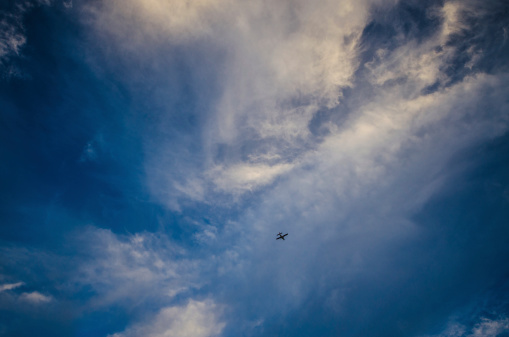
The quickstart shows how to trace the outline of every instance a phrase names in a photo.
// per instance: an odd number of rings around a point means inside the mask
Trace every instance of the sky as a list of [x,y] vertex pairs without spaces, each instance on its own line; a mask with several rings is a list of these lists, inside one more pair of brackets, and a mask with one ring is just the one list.
[[[0,2],[0,336],[209,337],[313,336],[456,337],[509,336],[509,2],[502,0],[251,0],[8,0]],[[278,232],[289,233],[285,240],[275,240]]]

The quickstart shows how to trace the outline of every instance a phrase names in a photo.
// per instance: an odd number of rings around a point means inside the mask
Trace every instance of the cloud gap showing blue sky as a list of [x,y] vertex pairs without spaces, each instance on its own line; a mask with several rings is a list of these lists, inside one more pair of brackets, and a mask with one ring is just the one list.
[[[426,1],[360,0],[289,1],[183,0],[13,0],[0,4],[0,321],[0,336],[184,336],[188,337],[271,336],[359,336],[472,337],[509,335],[509,226],[509,42],[509,4],[502,0]],[[289,234],[285,241],[274,239],[280,230]]]

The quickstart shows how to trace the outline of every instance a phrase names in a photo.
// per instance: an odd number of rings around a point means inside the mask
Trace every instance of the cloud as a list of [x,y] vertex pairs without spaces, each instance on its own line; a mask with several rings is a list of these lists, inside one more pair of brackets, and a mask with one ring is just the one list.
[[[472,28],[462,18],[469,5],[452,1],[426,12],[441,22],[426,36],[405,36],[375,51],[364,63],[361,45],[367,38],[364,32],[379,2],[321,1],[310,4],[304,1],[240,2],[227,0],[193,2],[128,0],[86,4],[93,14],[96,34],[115,52],[107,56],[128,66],[119,78],[126,82],[126,91],[133,96],[133,111],[142,106],[144,124],[140,127],[145,154],[146,183],[152,197],[169,208],[186,214],[155,233],[121,234],[91,226],[77,232],[68,241],[74,255],[56,268],[68,270],[53,283],[71,297],[78,293],[89,311],[121,307],[130,318],[127,329],[112,336],[197,336],[269,334],[279,327],[303,334],[310,325],[331,324],[330,335],[414,336],[425,321],[441,321],[459,301],[490,282],[495,272],[480,273],[481,265],[493,258],[468,258],[486,251],[472,244],[469,233],[479,230],[467,221],[453,236],[455,221],[439,216],[432,225],[423,224],[415,217],[433,200],[459,179],[468,166],[479,163],[464,154],[507,133],[509,127],[507,93],[509,82],[508,73],[486,74],[475,69],[485,54],[467,51],[464,74],[456,78],[444,70],[454,65],[459,48],[453,38]],[[176,89],[166,79],[171,77],[172,58],[179,53],[198,61],[185,70],[187,91]],[[472,330],[457,323],[447,332],[450,336],[504,331],[504,321],[482,321]],[[92,140],[83,148],[82,161],[95,160],[101,145]],[[206,58],[221,56],[221,64],[210,71],[217,81],[205,81]],[[52,297],[35,292],[21,294],[25,300],[40,303],[52,301]],[[198,103],[192,108],[167,101],[160,97],[175,95]],[[476,238],[482,247],[489,246],[494,224],[484,227],[486,237]],[[150,82],[147,91],[160,93],[139,98],[134,90]],[[288,241],[275,240],[274,234],[283,230],[290,233]],[[45,269],[57,259],[40,255]],[[155,72],[133,79],[155,63]],[[166,230],[183,242],[172,240]],[[212,94],[206,87],[217,85]],[[310,127],[317,124],[321,134]],[[203,217],[215,218],[210,224]]]
[[25,286],[25,282],[16,282],[18,283],[6,284],[0,285],[0,293],[4,293],[0,299],[0,306],[11,310],[27,310],[26,304],[39,305],[51,302],[54,300],[52,296],[43,294],[37,291],[18,293],[20,292],[8,292],[9,290],[13,290]]
[[18,283],[6,284],[0,285],[0,292],[1,292],[14,289],[20,287],[24,285],[24,283],[22,282],[16,282]]
[[47,303],[51,302],[54,299],[50,296],[46,295],[44,295],[36,291],[28,293],[23,293],[19,296],[19,300],[29,302],[34,304],[38,304]]
[[[175,147],[176,142],[182,147],[191,146],[186,138],[169,141],[150,142],[146,160],[147,183],[155,197],[172,209],[182,211],[181,205],[194,201],[218,204],[224,201],[217,194],[234,195],[236,201],[246,193],[269,187],[277,178],[285,176],[312,156],[321,143],[337,137],[337,131],[356,124],[356,119],[366,113],[365,119],[380,113],[387,123],[398,123],[398,119],[410,118],[403,113],[407,106],[421,116],[437,116],[417,106],[433,100],[434,96],[425,97],[430,91],[438,90],[438,98],[447,95],[446,87],[454,84],[458,79],[445,71],[455,63],[461,49],[452,42],[456,36],[472,29],[463,18],[475,8],[475,3],[446,2],[444,6],[430,9],[426,15],[442,24],[424,39],[400,39],[395,48],[380,48],[364,65],[360,61],[362,32],[370,18],[370,9],[377,6],[378,2],[345,2],[338,8],[335,2],[321,1],[312,6],[301,3],[278,2],[262,6],[256,2],[249,5],[232,2],[216,2],[190,6],[188,20],[177,21],[186,27],[173,30],[156,18],[155,9],[146,8],[131,13],[139,24],[137,34],[158,35],[156,40],[135,41],[134,45],[157,54],[160,47],[159,38],[166,37],[170,43],[189,44],[195,53],[201,54],[198,35],[203,36],[216,48],[223,50],[225,66],[221,69],[217,92],[197,118],[204,127],[195,131],[202,133],[191,144],[201,150],[192,152]],[[108,29],[116,43],[122,45],[124,30],[113,4],[97,16],[98,23],[113,21],[113,28]],[[476,81],[475,66],[482,57],[482,51],[472,48],[466,51],[467,59],[464,63],[468,84]],[[343,124],[327,123],[319,118],[322,111],[332,111]],[[316,122],[328,137],[316,136],[309,127],[312,122]],[[136,53],[134,58],[149,59],[156,56]],[[160,12],[173,16],[164,4]],[[169,110],[167,118],[163,113],[160,120],[171,119]],[[349,88],[349,98],[343,95],[345,88]],[[134,0],[131,9],[142,5]],[[226,23],[237,28],[225,30]],[[400,131],[412,124],[399,125]],[[367,97],[361,97],[363,92],[373,93]],[[159,1],[150,4],[159,9]],[[399,115],[389,109],[401,109]],[[200,16],[200,26],[193,25]],[[346,102],[350,103],[348,109],[342,108]]]
[[455,322],[449,323],[449,325],[444,331],[437,335],[427,336],[428,337],[496,337],[509,332],[509,319],[505,318],[491,319],[483,317],[472,327],[470,329],[462,324]]
[[[404,81],[409,95],[419,95],[421,90],[436,83],[447,85],[451,80],[445,69],[454,63],[454,58],[458,52],[465,53],[455,44],[451,42],[456,37],[474,28],[464,23],[466,14],[472,12],[474,7],[470,2],[447,2],[441,7],[428,9],[428,16],[442,21],[441,26],[427,39],[423,41],[416,38],[408,40],[394,50],[382,49],[377,50],[373,59],[365,64],[370,73],[369,81],[373,84],[379,86],[397,81]],[[480,57],[480,51],[476,51],[472,46],[465,52],[469,60],[465,65],[471,70]]]
[[[171,11],[172,3],[132,1],[120,9],[115,1],[95,14],[97,30],[120,51],[128,51],[130,60],[152,63],[164,52],[171,55],[172,48],[201,60],[211,49],[222,56],[213,83],[218,85],[211,97],[203,98],[208,78],[199,76],[208,70],[193,63],[188,75],[201,103],[191,116],[197,121],[189,135],[172,126],[175,111],[161,109],[157,120],[171,131],[147,135],[146,162],[147,184],[155,198],[171,209],[183,212],[186,205],[196,206],[195,201],[230,211],[232,199],[219,198],[226,193],[238,201],[249,192],[261,193],[236,215],[235,226],[229,233],[221,227],[193,236],[199,243],[214,242],[212,257],[195,263],[217,266],[217,275],[205,269],[198,273],[210,278],[219,301],[232,307],[240,327],[257,320],[270,325],[271,317],[288,314],[316,301],[318,307],[348,323],[342,328],[346,335],[368,320],[387,329],[387,336],[399,331],[392,316],[400,314],[410,327],[431,312],[427,306],[417,309],[409,303],[430,303],[429,297],[447,295],[446,290],[461,273],[451,250],[436,247],[428,239],[434,231],[423,227],[413,218],[471,163],[455,162],[458,155],[508,132],[506,95],[509,85],[507,73],[485,74],[475,68],[484,54],[475,48],[466,50],[461,76],[447,71],[457,65],[457,54],[464,52],[457,38],[474,30],[465,17],[474,8],[471,2],[451,2],[423,9],[423,20],[430,26],[428,34],[398,35],[380,48],[364,33],[369,22],[377,20],[375,9],[390,11],[397,7],[395,3],[363,2],[316,2],[312,4],[280,1],[271,3],[199,2]],[[433,264],[438,249],[447,258],[448,273],[440,272]],[[282,230],[289,231],[292,239],[276,247],[272,235]],[[432,295],[425,291],[433,279],[447,278]],[[419,263],[432,270],[419,283]],[[377,46],[371,58],[362,52],[363,44]],[[324,132],[318,136],[311,129],[313,122]],[[374,297],[378,306],[395,307],[394,311],[372,306]],[[365,335],[371,335],[376,328],[365,327]],[[128,18],[133,18],[133,27],[124,26]],[[453,293],[453,300],[468,295]],[[418,331],[408,327],[408,336]],[[405,250],[405,257],[393,246]],[[171,92],[171,86],[158,89]],[[411,299],[402,303],[403,294]],[[229,243],[230,238],[243,244]]]
[[10,10],[0,10],[0,70],[3,76],[8,76],[13,75],[14,70],[7,67],[10,59],[15,56],[20,56],[22,49],[26,43],[25,26],[24,28],[23,19],[27,12],[31,10],[34,6],[47,5],[51,4],[50,0],[21,0],[12,2],[6,7]]
[[509,319],[505,318],[504,319],[492,320],[485,318],[483,318],[480,323],[476,324],[472,330],[472,334],[468,336],[475,337],[495,337],[500,335],[500,334],[509,332]]
[[[145,1],[132,0],[120,3],[113,0],[100,8],[90,8],[88,12],[93,13],[98,34],[109,45],[112,41],[119,50],[128,50],[131,58],[141,60],[152,59],[168,43],[178,46],[187,45],[198,55],[205,52],[197,44],[205,39],[223,54],[226,66],[218,76],[218,93],[198,117],[209,127],[202,131],[201,146],[204,151],[193,154],[202,169],[184,167],[185,175],[177,174],[183,164],[177,159],[168,163],[160,158],[169,156],[180,158],[182,154],[175,150],[173,142],[150,143],[146,165],[149,183],[154,194],[172,208],[180,209],[177,199],[210,200],[215,191],[237,195],[269,185],[276,176],[286,171],[302,153],[314,145],[316,141],[307,126],[320,109],[337,107],[344,88],[351,87],[353,76],[359,64],[357,48],[364,27],[369,17],[369,7],[378,1],[345,1],[339,7],[336,1],[318,1],[311,6],[305,1],[251,2],[231,1],[200,1],[187,4],[177,1]],[[131,20],[135,24],[126,26]],[[297,107],[292,103],[301,102]]]
[[3,65],[10,56],[19,54],[21,47],[26,43],[26,38],[24,35],[21,19],[23,14],[26,10],[28,3],[23,3],[16,7],[17,11],[12,13],[1,12],[0,21],[0,64]]
[[211,176],[214,184],[219,190],[234,194],[240,194],[248,190],[253,190],[260,186],[262,186],[270,183],[278,176],[290,170],[293,165],[289,164],[277,164],[272,166],[261,164],[238,164],[226,169],[221,166],[212,168],[207,174]]
[[[242,256],[250,256],[250,273],[258,275],[256,282],[265,285],[263,291],[278,294],[278,304],[257,291],[249,301],[266,301],[267,316],[302,305],[322,292],[336,294],[330,305],[347,320],[348,311],[357,307],[356,301],[349,296],[362,295],[353,290],[362,282],[367,289],[374,287],[375,279],[391,288],[400,282],[392,272],[397,270],[398,277],[411,277],[413,267],[394,266],[391,261],[400,260],[391,247],[417,243],[424,234],[412,219],[413,215],[442,190],[444,183],[451,180],[451,157],[469,147],[487,141],[507,132],[508,122],[502,111],[507,108],[504,102],[509,78],[479,75],[440,92],[409,99],[397,92],[374,97],[345,128],[332,133],[318,148],[303,159],[304,164],[294,169],[270,191],[265,192],[263,200],[239,221],[251,225],[244,227],[247,237],[253,237]],[[289,231],[292,244],[280,249],[272,245],[267,236],[281,230]],[[493,114],[481,116],[478,109],[487,96],[477,96],[479,92],[488,93],[489,101],[496,96]],[[405,253],[417,252],[408,246]],[[405,276],[399,273],[411,273]]]
[[86,144],[79,159],[79,163],[89,162],[93,162],[97,161],[100,155],[104,152],[105,144],[104,138],[102,134],[98,134]]
[[95,161],[97,158],[97,153],[92,143],[93,142],[89,142],[85,147],[79,161],[82,162],[91,161]]
[[110,335],[110,337],[123,337],[136,336],[159,337],[208,337],[219,336],[225,324],[219,321],[220,311],[220,307],[210,300],[202,301],[189,300],[185,306],[177,306],[162,308],[154,318],[145,322],[130,327],[123,332]]
[[468,26],[462,22],[461,18],[461,12],[465,5],[459,2],[446,2],[442,8],[442,13],[444,21],[442,25],[442,35],[446,37],[460,32],[463,30],[468,29]]
[[[168,243],[168,247],[154,234],[138,234],[124,237],[115,235],[111,231],[91,228],[79,235],[80,248],[88,254],[92,254],[90,259],[85,259],[78,268],[78,276],[75,281],[80,285],[91,286],[99,295],[95,300],[99,306],[108,305],[112,303],[128,301],[137,301],[138,297],[169,296],[179,289],[187,289],[191,284],[186,266],[175,261],[173,256],[178,253],[178,247]],[[192,264],[186,265],[191,268]]]
[[[468,164],[459,162],[457,167],[452,163],[458,154],[505,134],[508,128],[506,92],[509,87],[508,74],[473,74],[430,93],[422,90],[442,77],[448,81],[441,69],[450,63],[449,53],[435,53],[438,39],[435,35],[423,42],[423,50],[412,41],[393,52],[397,55],[391,70],[386,70],[387,63],[380,62],[380,74],[395,79],[401,77],[403,81],[384,80],[358,84],[359,105],[350,104],[351,114],[341,124],[331,126],[329,134],[311,150],[301,154],[291,170],[285,171],[280,180],[263,193],[263,198],[243,214],[240,220],[247,242],[236,252],[245,259],[238,267],[238,272],[257,276],[252,282],[263,286],[244,289],[247,295],[238,302],[257,303],[265,314],[264,318],[306,305],[319,297],[317,306],[321,307],[323,297],[329,297],[330,307],[344,320],[358,315],[375,321],[377,313],[359,309],[363,291],[356,287],[373,290],[372,296],[382,296],[387,306],[400,302],[383,294],[402,282],[400,278],[412,278],[415,271],[410,263],[404,267],[395,265],[399,255],[391,247],[405,246],[405,252],[418,260],[430,255],[418,253],[411,246],[427,235],[413,218],[427,203],[443,191],[444,185],[458,177]],[[268,238],[282,229],[291,233],[291,244],[279,249]],[[426,301],[401,284],[407,295]],[[385,290],[376,291],[375,279],[386,285]],[[404,48],[409,59],[399,55]],[[277,294],[277,300],[263,294]],[[370,95],[364,96],[368,86]],[[372,329],[363,335],[372,335]],[[248,264],[249,273],[243,269]]]

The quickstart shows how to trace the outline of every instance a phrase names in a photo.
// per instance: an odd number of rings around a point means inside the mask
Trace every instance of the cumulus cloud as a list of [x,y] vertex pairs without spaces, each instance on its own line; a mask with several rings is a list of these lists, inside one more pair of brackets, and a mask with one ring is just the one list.
[[159,337],[210,337],[219,336],[224,327],[224,323],[220,322],[220,307],[210,300],[202,301],[189,300],[187,304],[183,306],[179,306],[169,307],[161,309],[153,319],[140,323],[129,328],[123,332],[110,335],[110,337],[123,337],[136,336]]

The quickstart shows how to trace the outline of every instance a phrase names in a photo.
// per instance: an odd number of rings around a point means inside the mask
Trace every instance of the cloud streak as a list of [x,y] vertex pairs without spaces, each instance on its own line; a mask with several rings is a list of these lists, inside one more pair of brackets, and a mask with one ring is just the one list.
[[16,282],[18,283],[6,284],[0,285],[0,292],[6,291],[10,290],[15,289],[24,285],[24,283],[22,282]]

